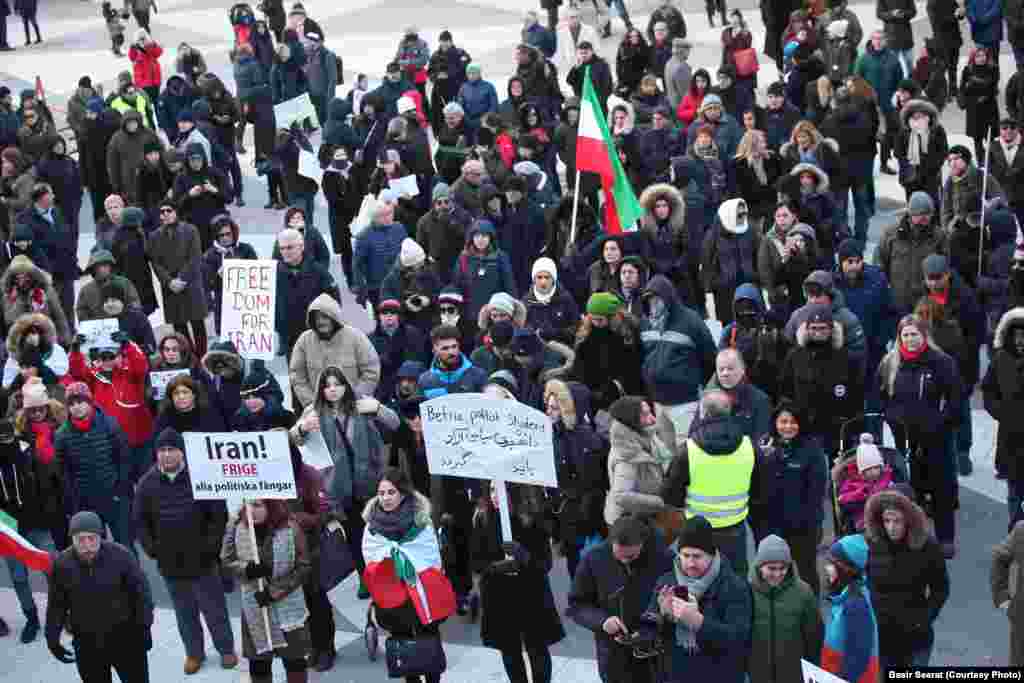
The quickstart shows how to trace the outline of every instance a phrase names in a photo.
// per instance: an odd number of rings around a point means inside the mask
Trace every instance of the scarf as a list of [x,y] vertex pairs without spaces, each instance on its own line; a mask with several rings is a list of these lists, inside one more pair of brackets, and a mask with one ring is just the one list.
[[947,289],[939,292],[931,291],[928,294],[928,298],[933,301],[943,306],[947,305],[949,298],[949,292],[948,287]]
[[906,348],[906,347],[901,340],[898,344],[898,348],[901,359],[908,362],[912,362],[915,361],[921,357],[927,349],[927,345],[923,345],[918,351],[912,351]]
[[[682,585],[687,587],[691,596],[699,602],[712,584],[718,578],[721,568],[721,554],[716,552],[710,567],[703,577],[695,578],[687,576],[683,571],[678,554],[673,561],[673,568],[676,581],[678,585]],[[696,639],[696,634],[687,624],[678,622],[675,629],[676,645],[684,648],[687,654],[698,654],[700,649]]]
[[43,465],[49,465],[53,460],[55,455],[54,434],[54,427],[47,421],[31,422],[31,427],[32,431],[35,436],[35,447],[36,457]]
[[95,412],[93,409],[86,418],[80,419],[72,417],[68,417],[74,428],[82,432],[87,432],[91,430],[92,423]]
[[380,451],[383,447],[380,436],[367,416],[340,414],[325,407],[319,410],[321,431],[335,466],[330,488],[332,498],[346,510],[352,510],[355,505],[372,497],[371,487],[375,487],[379,472],[372,471],[372,463],[381,461]]
[[693,150],[696,157],[701,160],[718,159],[718,148],[714,141],[705,146],[694,144]]
[[533,288],[533,292],[535,299],[540,303],[545,304],[549,304],[555,293],[556,287],[552,286],[549,292],[545,294],[540,291],[535,285]]
[[[285,632],[294,631],[303,627],[308,616],[302,589],[296,589],[268,607],[271,639],[267,642],[267,631],[261,609],[254,598],[260,584],[257,580],[249,581],[243,579],[240,584],[241,603],[244,622],[257,654],[264,654],[286,646]],[[272,531],[272,578],[268,583],[287,575],[294,569],[296,555],[294,531],[289,525]],[[226,541],[229,551],[233,549],[238,563],[243,565],[250,561],[260,561],[259,548],[253,546],[248,524],[239,520],[235,525],[233,534],[228,534]]]
[[396,542],[405,536],[415,520],[415,498],[411,495],[406,495],[398,507],[391,512],[385,511],[378,501],[373,504],[367,521],[371,532]]
[[930,130],[929,125],[930,122],[926,122],[922,125],[911,121],[910,127],[912,132],[909,137],[908,154],[908,162],[913,166],[920,166],[922,154],[927,152],[929,145]]
[[748,162],[757,177],[760,184],[763,185],[767,185],[767,176],[764,164],[764,157],[752,157],[748,157]]

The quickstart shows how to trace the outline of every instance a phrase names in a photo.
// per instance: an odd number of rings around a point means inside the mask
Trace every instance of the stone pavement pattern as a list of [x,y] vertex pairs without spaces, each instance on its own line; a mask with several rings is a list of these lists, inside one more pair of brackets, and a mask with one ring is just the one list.
[[[342,4],[313,0],[305,3],[309,14],[323,25],[329,46],[343,56],[348,84],[359,71],[376,78],[393,56],[401,28],[416,23],[432,48],[441,29],[451,29],[457,44],[468,51],[503,95],[507,78],[514,70],[511,51],[518,42],[521,13],[536,6],[536,0],[437,0],[427,3],[410,0],[350,0]],[[983,410],[974,410],[974,476],[962,480],[960,556],[950,564],[953,595],[938,622],[934,664],[1002,664],[1007,660],[1006,618],[992,610],[988,593],[989,548],[1005,533],[1005,483],[996,481],[992,470],[994,425]],[[51,104],[59,111],[83,73],[110,88],[119,71],[131,68],[127,59],[113,57],[96,3],[73,0],[42,0],[38,16],[46,43],[4,54],[0,61],[0,83],[17,92],[41,76]],[[227,53],[231,46],[226,8],[192,0],[164,0],[152,21],[153,34],[167,51],[163,60],[165,79],[173,70],[174,50],[183,40],[201,49],[211,70],[233,85]],[[311,673],[311,681],[385,681],[383,662],[369,663],[362,640],[367,602],[357,601],[353,584],[337,606],[339,659],[329,674]],[[505,681],[499,653],[479,646],[478,626],[455,616],[443,628],[450,669],[443,679],[452,683]],[[183,655],[167,593],[152,561],[145,559],[144,568],[151,581],[158,610],[150,662],[153,682],[180,681]],[[0,641],[6,665],[0,671],[0,683],[48,683],[76,673],[54,661],[41,641],[22,647],[13,636]],[[251,156],[243,158],[247,208],[232,210],[242,226],[243,239],[252,243],[263,257],[269,257],[275,232],[281,228],[282,214],[258,209],[265,201],[265,183],[254,175]],[[555,681],[598,681],[591,635],[566,620],[567,639],[553,648]],[[683,6],[694,47],[691,64],[713,68],[719,61],[719,29],[708,29],[701,0],[684,0]],[[869,233],[869,254],[882,228],[894,221],[893,213],[902,207],[903,193],[892,177],[877,175],[880,208]],[[12,589],[0,587],[0,612],[17,632],[23,623]],[[344,288],[343,306],[348,322],[368,331],[370,321]],[[551,577],[556,600],[563,608],[569,584],[563,562],[557,561]],[[93,243],[91,210],[83,207],[80,258],[83,264]],[[963,142],[963,115],[953,107],[947,109],[942,120],[956,142]],[[236,674],[221,671],[214,657],[192,681],[236,680]],[[751,0],[738,3],[751,23],[757,47],[764,44],[758,12]],[[868,34],[877,24],[873,4],[853,4]],[[616,22],[617,35],[603,41],[599,52],[612,63],[623,28]],[[652,0],[629,6],[636,24],[645,28]],[[761,70],[762,88],[777,76],[773,64],[764,63]],[[45,604],[45,584],[40,576],[32,577],[41,609]],[[287,382],[287,368],[280,358],[271,367],[282,385]],[[13,45],[20,45],[20,27],[12,19],[7,26]],[[914,23],[918,45],[929,32],[926,20]],[[326,233],[327,216],[321,199],[315,223]],[[1013,73],[1008,50],[1003,50],[1003,74]],[[237,597],[228,599],[238,630]],[[8,573],[0,569],[0,586],[9,586]],[[155,326],[163,324],[159,311],[152,318]]]

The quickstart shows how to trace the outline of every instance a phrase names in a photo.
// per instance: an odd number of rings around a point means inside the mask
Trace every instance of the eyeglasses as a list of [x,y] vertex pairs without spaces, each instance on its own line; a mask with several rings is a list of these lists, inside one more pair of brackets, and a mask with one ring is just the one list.
[[448,199],[439,199],[434,201],[435,205],[442,206],[449,206],[452,202]]
[[176,211],[172,208],[162,208],[158,211],[161,215],[170,214],[174,213]]

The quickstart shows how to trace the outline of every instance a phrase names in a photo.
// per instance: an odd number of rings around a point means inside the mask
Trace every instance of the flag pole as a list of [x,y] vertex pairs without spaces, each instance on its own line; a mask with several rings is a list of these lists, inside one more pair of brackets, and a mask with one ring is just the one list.
[[984,259],[984,242],[985,216],[987,188],[987,183],[989,172],[989,163],[991,155],[992,137],[990,132],[987,140],[988,144],[985,156],[985,163],[983,173],[983,181],[981,203],[981,216],[979,234],[978,282],[982,275]]
[[[255,531],[252,515],[252,509],[249,500],[245,500],[244,503],[248,520],[248,528],[256,562],[260,563],[259,552],[259,546]],[[272,633],[268,607],[262,607],[261,611],[266,632],[268,645],[272,647]],[[263,578],[258,578],[258,589],[261,591],[267,588]]]
[[567,246],[574,244],[576,234],[578,210],[580,190],[580,180],[581,174],[579,169],[577,167],[575,175],[574,195],[570,237]]

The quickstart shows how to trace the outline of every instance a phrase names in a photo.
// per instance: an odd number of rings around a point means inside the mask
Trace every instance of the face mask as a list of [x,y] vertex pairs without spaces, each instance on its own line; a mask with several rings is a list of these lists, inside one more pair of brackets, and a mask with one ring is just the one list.
[[481,127],[478,132],[478,145],[488,147],[492,146],[494,144],[495,138],[494,132],[485,127]]
[[344,160],[332,160],[332,168],[339,170],[345,170],[350,166],[350,162],[346,159]]
[[443,313],[440,316],[441,324],[446,325],[453,326],[457,326],[459,322],[461,316],[459,314]]

